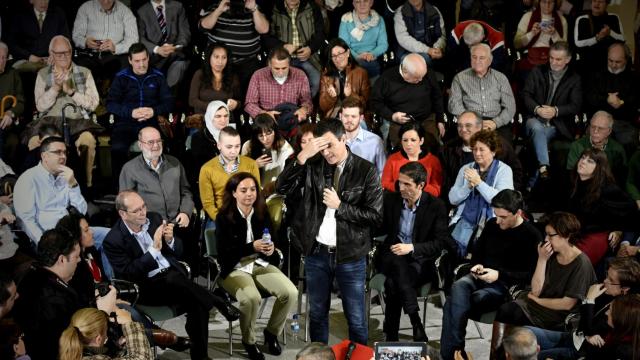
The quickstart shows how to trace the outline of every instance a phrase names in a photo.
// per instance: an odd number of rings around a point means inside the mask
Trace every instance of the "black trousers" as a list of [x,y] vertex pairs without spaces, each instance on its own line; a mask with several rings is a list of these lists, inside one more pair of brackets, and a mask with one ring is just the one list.
[[190,351],[191,359],[207,359],[209,311],[214,305],[214,296],[202,287],[196,284],[186,277],[183,273],[172,267],[167,271],[157,275],[140,284],[140,304],[155,306],[177,306],[186,311],[186,322],[185,329],[191,340],[192,344]]
[[401,312],[404,309],[405,314],[419,313],[419,306],[417,300],[417,293],[416,288],[435,279],[434,264],[429,260],[417,261],[411,254],[400,256],[394,254],[390,252],[386,252],[382,257],[382,262],[383,272],[386,276],[385,287],[386,311],[385,309],[384,332],[387,334],[397,334],[399,327]]

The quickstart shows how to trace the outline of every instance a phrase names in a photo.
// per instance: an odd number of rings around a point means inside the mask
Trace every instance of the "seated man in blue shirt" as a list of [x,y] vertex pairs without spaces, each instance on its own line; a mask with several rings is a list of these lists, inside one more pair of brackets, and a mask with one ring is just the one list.
[[[27,170],[18,178],[14,190],[14,201],[15,213],[20,226],[30,239],[34,247],[37,246],[44,231],[54,228],[58,221],[64,216],[68,214],[68,208],[72,206],[81,213],[86,214],[87,210],[87,204],[81,192],[73,170],[66,166],[67,154],[67,148],[62,137],[51,136],[43,140],[40,149],[41,160],[39,164]],[[100,250],[108,229],[101,227],[92,227],[96,248]],[[111,278],[114,273],[103,255],[103,264],[106,275]]]
[[364,114],[361,102],[356,97],[347,97],[342,104],[342,109],[340,115],[340,119],[345,128],[346,134],[346,143],[349,147],[352,153],[370,162],[375,165],[379,175],[382,175],[386,160],[386,156],[381,138],[377,135],[359,126],[364,120]]
[[399,322],[402,309],[409,315],[413,329],[413,341],[428,341],[419,313],[416,288],[436,278],[434,269],[434,260],[439,257],[443,249],[449,250],[454,246],[447,227],[447,210],[444,202],[428,193],[423,191],[427,178],[427,171],[420,162],[409,162],[401,167],[398,179],[398,192],[386,193],[384,199],[384,211],[382,229],[386,231],[387,236],[379,252],[379,260],[386,278],[385,285],[385,292],[387,304],[383,329],[387,341],[398,341]]

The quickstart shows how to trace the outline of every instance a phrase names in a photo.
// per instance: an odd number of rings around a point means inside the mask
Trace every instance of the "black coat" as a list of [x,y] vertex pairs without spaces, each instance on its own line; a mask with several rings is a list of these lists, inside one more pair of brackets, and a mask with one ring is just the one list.
[[[588,78],[588,90],[585,94],[585,100],[588,114],[591,115],[597,111],[602,110],[606,111],[612,115],[616,121],[620,120],[634,122],[637,117],[638,91],[637,86],[639,78],[638,73],[632,69],[629,61],[625,70],[619,74],[613,74],[606,70],[592,73]],[[618,92],[618,97],[625,102],[622,106],[616,109],[607,102],[608,94]]]
[[[444,201],[423,191],[416,211],[412,237],[412,242],[414,246],[414,250],[411,254],[414,259],[424,261],[429,260],[433,260],[439,256],[444,249],[451,252],[456,247],[448,230],[448,213]],[[386,192],[384,195],[384,206],[382,227],[379,233],[386,233],[387,235],[379,255],[384,257],[386,253],[390,252],[390,246],[401,242],[398,236],[400,228],[400,222],[401,212],[404,206],[400,192]]]
[[86,260],[88,254],[91,254],[102,274],[103,281],[109,281],[104,272],[100,254],[96,248],[92,246],[92,247],[85,249],[81,255],[82,257],[71,280],[70,280],[69,284],[77,293],[82,302],[89,303],[95,307],[96,303],[95,294],[95,282],[92,273]]
[[[242,258],[256,253],[253,247],[253,242],[246,244],[247,227],[246,220],[242,216],[237,208],[234,208],[232,221],[225,214],[219,213],[216,218],[216,231],[218,258],[221,268],[221,275],[224,279],[233,271],[235,266]],[[264,219],[260,220],[255,211],[251,219],[251,223],[254,240],[261,239],[265,228],[268,228],[272,237],[272,241],[276,244],[275,233],[271,225],[268,211],[265,208]],[[279,258],[276,251],[269,257],[259,252],[259,258],[266,260],[273,264],[277,264]]]
[[56,360],[58,356],[58,341],[63,331],[69,324],[72,315],[78,310],[85,307],[90,307],[89,303],[83,303],[75,290],[65,283],[54,273],[42,267],[38,267],[28,272],[17,289],[20,296],[14,308],[15,319],[25,333],[24,341],[28,352],[33,360]]
[[57,35],[62,35],[70,39],[70,33],[66,17],[61,8],[51,5],[49,5],[43,24],[42,32],[40,30],[37,19],[32,5],[9,18],[11,24],[8,28],[8,44],[12,55],[17,59],[23,59],[28,60],[30,55],[35,55],[41,57],[49,57],[49,45],[52,38]]
[[575,140],[576,130],[575,116],[581,112],[583,97],[581,81],[580,77],[570,66],[560,81],[550,103],[547,103],[547,95],[551,91],[549,77],[550,69],[549,65],[543,65],[534,68],[527,78],[522,94],[524,104],[527,114],[527,118],[536,116],[534,111],[537,106],[548,105],[557,107],[558,111],[557,117],[553,118],[551,122],[556,128],[560,136],[571,141]]
[[[370,249],[371,243],[371,230],[378,227],[382,219],[382,207],[383,203],[381,182],[375,166],[369,162],[353,154],[349,151],[340,180],[339,189],[339,196],[341,203],[335,214],[337,239],[337,262],[343,263],[360,259],[366,255]],[[334,168],[323,159],[319,161],[308,161],[303,165],[299,165],[296,160],[287,165],[277,180],[277,191],[281,194],[299,194],[300,189],[304,189],[302,199],[292,211],[293,222],[292,227],[295,234],[293,244],[302,254],[309,255],[314,248],[316,238],[327,207],[322,202],[324,189],[333,185],[324,179],[333,179]]]
[[[109,232],[104,240],[103,247],[109,261],[113,268],[116,278],[131,281],[140,284],[146,280],[148,273],[158,268],[157,262],[149,252],[144,253],[135,237],[131,234],[122,219],[119,219]],[[164,243],[161,252],[170,264],[181,272],[188,277],[187,273],[183,266],[178,261],[183,249],[182,241],[178,238],[174,236],[174,249],[172,249]],[[150,221],[148,232],[152,238],[156,230],[162,223],[161,215],[148,211],[147,216]]]

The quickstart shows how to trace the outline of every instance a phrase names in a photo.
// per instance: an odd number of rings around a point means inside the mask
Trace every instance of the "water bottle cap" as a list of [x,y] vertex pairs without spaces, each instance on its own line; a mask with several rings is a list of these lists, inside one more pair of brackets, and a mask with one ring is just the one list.
[[299,317],[299,315],[297,314],[293,314],[293,319],[297,320]]
[[269,229],[268,228],[264,228],[263,233],[264,234],[269,234]]

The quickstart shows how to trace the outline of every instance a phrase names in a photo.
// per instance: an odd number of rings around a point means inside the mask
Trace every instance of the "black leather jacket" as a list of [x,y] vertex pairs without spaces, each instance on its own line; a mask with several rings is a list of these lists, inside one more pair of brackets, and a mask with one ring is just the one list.
[[[379,226],[382,219],[382,212],[383,202],[381,181],[374,166],[367,161],[349,152],[343,171],[340,177],[339,196],[341,203],[335,214],[337,229],[337,263],[343,263],[360,259],[369,252],[371,244],[371,230]],[[325,214],[326,208],[322,201],[324,188],[332,186],[324,179],[332,179],[333,169],[323,158],[318,161],[307,162],[303,165],[299,165],[297,161],[293,161],[288,164],[277,180],[277,188],[278,192],[285,195],[299,193],[301,187],[303,192],[301,200],[291,209],[293,236],[292,243],[303,254],[307,255],[311,254],[316,243],[315,239],[317,235]]]

